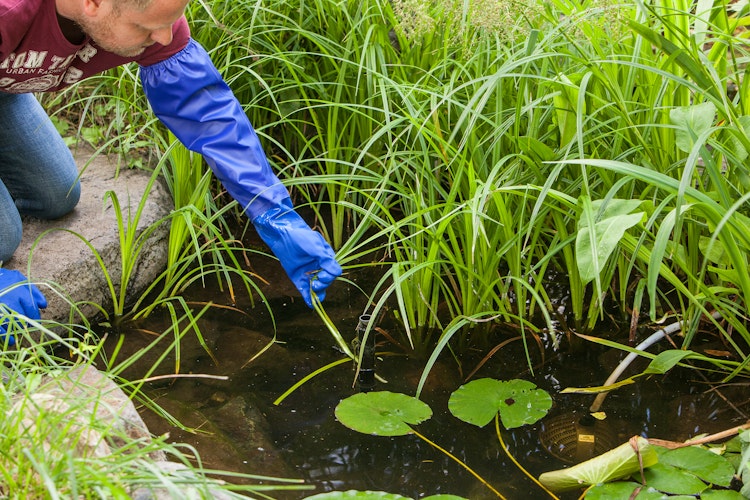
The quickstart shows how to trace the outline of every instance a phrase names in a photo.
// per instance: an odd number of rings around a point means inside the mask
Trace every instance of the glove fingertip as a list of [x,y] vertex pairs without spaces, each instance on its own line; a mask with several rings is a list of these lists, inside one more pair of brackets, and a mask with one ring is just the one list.
[[45,295],[34,285],[33,292],[34,300],[39,309],[44,309],[48,306],[48,302]]

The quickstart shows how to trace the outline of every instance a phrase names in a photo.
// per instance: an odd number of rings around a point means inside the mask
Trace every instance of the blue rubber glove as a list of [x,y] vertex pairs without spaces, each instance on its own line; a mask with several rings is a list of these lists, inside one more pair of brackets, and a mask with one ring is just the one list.
[[289,197],[287,189],[279,180],[270,166],[261,144],[242,107],[213,64],[205,50],[191,38],[186,47],[171,57],[159,63],[141,68],[140,76],[144,91],[155,114],[189,150],[201,153],[216,176],[234,199],[239,203],[251,220],[271,209],[280,206],[281,201]]
[[259,235],[279,259],[283,268],[302,296],[307,306],[313,308],[312,293],[322,302],[325,297],[327,287],[343,272],[336,260],[332,249],[325,240],[322,235],[312,230],[300,216],[293,209],[291,201],[288,197],[279,206],[271,209],[257,217],[252,221]]
[[[15,312],[25,316],[30,319],[38,320],[41,317],[40,310],[47,307],[47,301],[45,297],[36,285],[29,283],[26,277],[20,271],[4,269],[0,268],[0,302]],[[4,336],[7,332],[6,328],[7,320],[0,318],[0,335]],[[8,345],[15,345],[15,340],[12,336],[8,338]]]
[[288,192],[270,167],[260,142],[243,109],[211,61],[206,51],[191,38],[185,48],[164,61],[141,68],[140,76],[144,91],[155,114],[187,148],[201,154],[228,192],[243,208],[263,239],[269,246],[308,305],[312,307],[311,293],[315,293],[320,301],[324,300],[326,287],[342,272],[332,250],[320,234],[313,231],[293,209]]

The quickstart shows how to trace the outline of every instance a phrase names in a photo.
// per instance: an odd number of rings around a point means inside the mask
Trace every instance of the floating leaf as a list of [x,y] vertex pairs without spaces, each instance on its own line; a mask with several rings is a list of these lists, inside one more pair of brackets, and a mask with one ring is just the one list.
[[636,436],[629,441],[603,454],[568,468],[544,473],[539,476],[539,481],[546,487],[552,491],[567,491],[628,477],[632,474],[640,471],[641,467],[650,467],[658,461],[657,453],[644,437]]
[[412,500],[411,498],[385,492],[377,491],[363,491],[349,490],[347,491],[336,491],[317,494],[309,497],[305,497],[305,500],[327,500],[350,499],[372,499],[395,500]]
[[709,490],[701,494],[701,500],[746,500],[746,497],[738,492],[731,490]]
[[637,488],[641,488],[636,498],[639,500],[661,500],[665,497],[663,493],[653,489],[644,487],[638,483],[630,481],[618,481],[594,486],[586,492],[585,500],[600,500],[623,499],[628,499],[633,498],[633,494]]
[[711,484],[726,487],[730,485],[735,471],[733,466],[723,457],[716,454],[704,448],[693,446],[675,449],[668,451],[660,455],[659,462],[679,469],[687,471],[704,481]]
[[657,463],[650,466],[644,472],[646,483],[652,487],[666,493],[692,495],[697,495],[709,488],[706,484],[694,475],[672,466],[660,463]]
[[403,394],[384,391],[359,393],[342,400],[335,409],[335,415],[340,422],[347,427],[361,433],[384,436],[397,436],[411,433],[411,425],[416,425],[432,417],[432,412],[428,405],[416,398]]
[[536,422],[546,415],[552,403],[551,398],[547,392],[538,388],[532,383],[524,380],[516,379],[508,381],[501,381],[489,378],[483,378],[467,383],[451,394],[448,405],[452,414],[463,421],[482,427],[490,422],[498,412],[505,428],[509,429]]

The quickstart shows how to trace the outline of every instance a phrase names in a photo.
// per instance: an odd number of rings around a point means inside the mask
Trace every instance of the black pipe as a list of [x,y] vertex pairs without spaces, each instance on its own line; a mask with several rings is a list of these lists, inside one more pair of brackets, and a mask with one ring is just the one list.
[[371,318],[370,314],[364,314],[359,317],[359,321],[356,329],[358,344],[363,351],[358,376],[358,387],[361,392],[368,392],[374,389],[375,383],[375,330],[370,331],[366,340],[364,338],[369,323]]

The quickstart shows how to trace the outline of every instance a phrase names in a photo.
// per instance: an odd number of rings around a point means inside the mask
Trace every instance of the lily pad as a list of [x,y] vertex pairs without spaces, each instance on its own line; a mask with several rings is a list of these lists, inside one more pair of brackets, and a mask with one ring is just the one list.
[[708,489],[708,485],[692,474],[686,472],[676,467],[660,463],[656,463],[644,471],[646,484],[660,491],[673,494],[698,495],[703,491]]
[[336,418],[344,425],[349,428],[362,433],[383,436],[397,436],[411,433],[411,425],[416,425],[432,417],[432,411],[428,405],[416,398],[404,394],[385,391],[376,391],[356,394],[341,401],[335,409]]
[[692,446],[670,450],[660,455],[659,462],[666,465],[672,466],[681,470],[685,470],[706,482],[718,486],[727,487],[731,485],[735,470],[731,463],[723,457],[716,454],[707,449],[695,446]]
[[[585,496],[586,500],[596,500],[627,499],[634,498],[638,500],[663,500],[665,495],[661,492],[644,486],[638,483],[630,481],[618,481],[614,482],[595,485],[587,491]],[[636,489],[640,489],[637,495],[633,497]]]
[[501,381],[489,378],[483,378],[467,383],[455,391],[451,396],[448,404],[450,412],[456,417],[466,422],[482,427],[489,423],[499,411],[501,420],[505,428],[509,429],[536,422],[546,415],[552,404],[552,399],[546,391],[538,388],[532,383],[524,380],[516,379],[508,381]]

